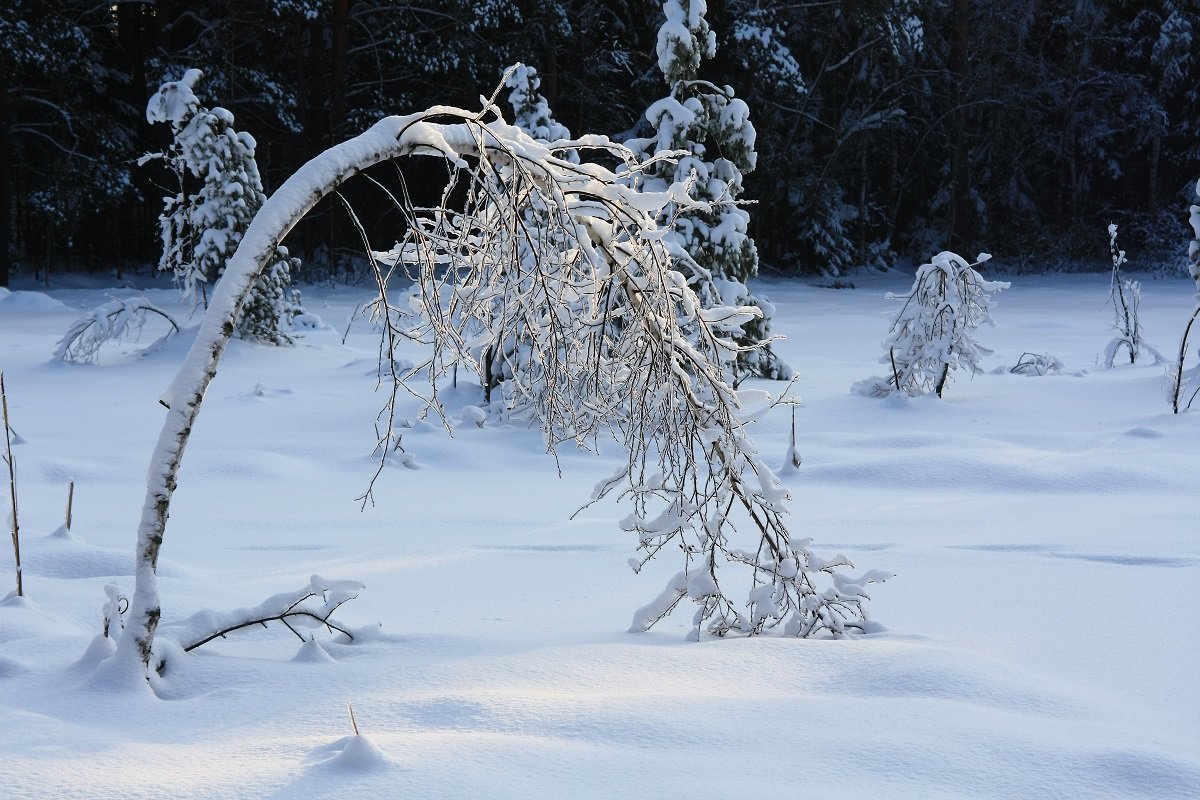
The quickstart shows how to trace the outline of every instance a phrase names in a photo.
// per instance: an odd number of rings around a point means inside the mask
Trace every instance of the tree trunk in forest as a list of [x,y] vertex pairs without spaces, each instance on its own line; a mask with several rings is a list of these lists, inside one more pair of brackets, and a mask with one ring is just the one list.
[[956,252],[964,252],[969,249],[971,242],[971,227],[969,173],[969,150],[967,145],[968,117],[965,106],[968,95],[967,91],[969,32],[969,0],[953,0],[951,49],[949,65],[954,88],[952,95],[954,106],[954,149],[951,169],[952,199],[947,238],[950,249]]
[[1153,210],[1156,206],[1158,197],[1159,171],[1163,135],[1159,134],[1153,137],[1151,141],[1151,149],[1149,157],[1147,188],[1147,197],[1148,207]]
[[9,78],[6,71],[0,69],[0,287],[8,287],[10,280],[10,259],[12,224],[12,178],[10,170],[10,134],[8,114],[8,88]]
[[330,146],[340,142],[340,131],[345,121],[346,107],[347,43],[348,0],[334,0],[332,7],[332,75],[330,91]]

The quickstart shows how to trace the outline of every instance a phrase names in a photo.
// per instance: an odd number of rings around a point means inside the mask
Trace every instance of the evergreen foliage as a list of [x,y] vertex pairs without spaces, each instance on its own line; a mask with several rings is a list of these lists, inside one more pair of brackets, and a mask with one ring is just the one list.
[[[1196,57],[1200,7],[1181,0],[1130,2],[1015,0],[975,3],[869,0],[782,4],[743,0],[673,5],[670,27],[640,0],[533,0],[468,3],[292,0],[86,3],[81,0],[10,0],[0,12],[0,192],[0,286],[11,271],[44,278],[58,269],[122,270],[156,260],[151,233],[162,204],[147,175],[129,169],[138,154],[159,148],[141,120],[145,97],[190,67],[205,70],[205,86],[255,139],[264,184],[274,185],[314,153],[387,114],[438,103],[474,104],[477,87],[491,85],[504,66],[521,60],[539,65],[540,92],[566,126],[626,139],[646,135],[643,111],[664,92],[660,56],[671,72],[667,85],[711,80],[674,96],[721,95],[728,84],[753,112],[755,171],[731,157],[744,178],[737,199],[755,201],[749,228],[760,261],[782,271],[833,275],[997,240],[1028,271],[1088,260],[1097,270],[1094,224],[1121,215],[1124,246],[1151,261],[1179,253],[1168,221],[1178,212],[1179,176],[1200,172],[1200,58]],[[289,240],[311,269],[335,269],[339,249],[358,245],[339,204],[327,202]],[[719,154],[709,142],[701,161],[713,164]],[[114,225],[131,235],[109,236]]]
[[675,160],[659,160],[639,178],[644,191],[663,191],[673,184],[684,183],[695,206],[686,210],[673,203],[662,211],[660,221],[670,226],[675,241],[690,258],[678,262],[704,304],[756,308],[757,316],[745,324],[737,342],[742,349],[735,367],[737,374],[785,380],[792,372],[770,348],[771,304],[752,295],[746,284],[758,271],[758,252],[748,232],[749,213],[737,203],[743,192],[743,175],[756,168],[756,131],[749,118],[749,109],[729,86],[720,86],[697,78],[702,61],[715,55],[715,37],[705,18],[707,0],[667,0],[662,4],[666,19],[658,32],[658,65],[671,93],[651,105],[644,115],[652,130],[651,136],[629,140],[626,145],[643,160],[651,160],[657,153],[676,153]]
[[[146,155],[141,162],[162,158],[178,181],[180,189],[165,199],[159,226],[163,247],[158,269],[173,272],[183,297],[197,304],[207,304],[208,287],[217,280],[265,198],[255,158],[256,143],[248,133],[235,131],[233,115],[221,106],[209,110],[200,103],[194,90],[203,73],[195,69],[187,71],[179,81],[166,82],[150,100],[146,117],[151,124],[169,124],[173,141],[165,152]],[[239,337],[275,344],[289,344],[288,328],[292,316],[302,312],[298,291],[293,288],[291,274],[300,264],[281,246],[251,293],[236,324]],[[195,192],[188,192],[186,187],[197,180],[201,184]]]

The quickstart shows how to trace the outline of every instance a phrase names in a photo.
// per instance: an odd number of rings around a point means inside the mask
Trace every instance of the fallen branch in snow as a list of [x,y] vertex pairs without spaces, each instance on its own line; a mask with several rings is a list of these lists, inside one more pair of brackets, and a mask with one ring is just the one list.
[[[309,585],[296,591],[275,595],[256,607],[239,609],[222,614],[209,611],[199,612],[180,625],[183,652],[189,652],[212,641],[244,628],[258,626],[267,627],[270,622],[279,622],[303,642],[309,641],[296,627],[324,627],[331,632],[338,632],[353,641],[354,636],[348,629],[332,621],[331,617],[342,605],[358,596],[363,584],[351,581],[329,581],[314,574]],[[320,598],[320,605],[305,604],[313,598]]]

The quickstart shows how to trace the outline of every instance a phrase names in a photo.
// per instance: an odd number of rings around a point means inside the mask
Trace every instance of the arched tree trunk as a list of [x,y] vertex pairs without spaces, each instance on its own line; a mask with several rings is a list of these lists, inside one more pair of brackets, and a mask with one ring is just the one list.
[[168,411],[153,454],[138,536],[134,593],[129,607],[129,622],[118,644],[117,666],[136,660],[148,668],[161,609],[157,585],[157,564],[183,453],[205,393],[235,327],[235,320],[260,274],[286,235],[318,202],[356,174],[376,164],[418,152],[454,158],[477,151],[478,139],[463,126],[441,126],[426,121],[440,111],[466,121],[473,115],[452,109],[436,109],[422,114],[384,119],[362,135],[333,147],[303,166],[266,201],[246,232],[216,288],[195,341],[177,375],[159,401]]

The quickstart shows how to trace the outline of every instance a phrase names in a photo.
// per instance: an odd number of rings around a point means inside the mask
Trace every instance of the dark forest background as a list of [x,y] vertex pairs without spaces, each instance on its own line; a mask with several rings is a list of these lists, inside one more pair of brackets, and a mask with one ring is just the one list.
[[[1117,221],[1136,268],[1181,262],[1188,231],[1184,213],[1200,171],[1200,4],[1195,0],[878,0],[787,2],[708,0],[708,20],[718,38],[718,56],[701,67],[701,77],[732,88],[749,104],[758,135],[758,169],[746,180],[753,230],[766,272],[837,275],[860,265],[881,266],[948,248],[970,254],[986,248],[1012,269],[1051,269],[1108,262],[1106,224]],[[17,274],[47,279],[55,272],[145,270],[157,260],[163,176],[137,164],[138,155],[164,147],[164,133],[145,122],[145,102],[160,84],[193,66],[204,70],[203,102],[226,107],[257,141],[259,164],[268,193],[303,162],[384,116],[446,103],[472,109],[495,90],[505,67],[520,60],[537,68],[554,115],[574,133],[604,133],[621,140],[635,134],[647,105],[667,93],[654,53],[662,6],[652,0],[426,0],[405,3],[361,0],[216,0],[99,3],[68,0],[5,0],[0,9],[0,286]],[[329,205],[295,231],[288,245],[305,260],[308,279],[335,277],[350,266],[346,253],[361,248],[340,206]]]

